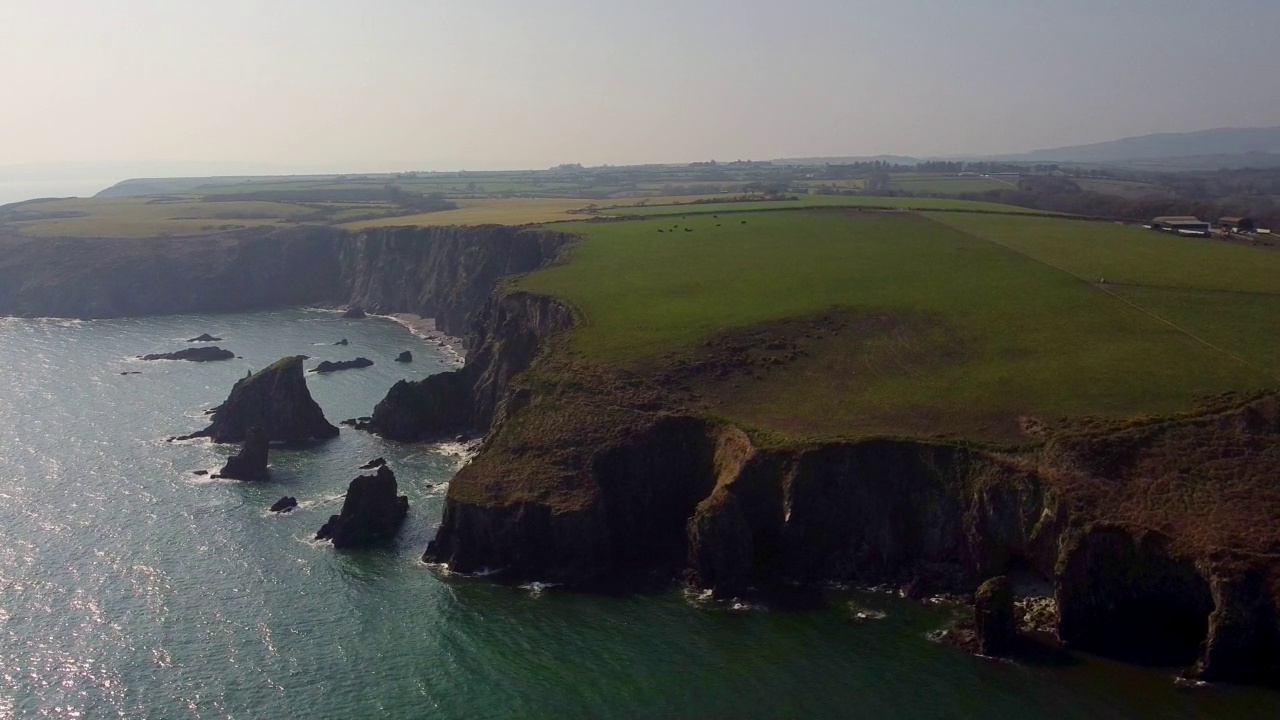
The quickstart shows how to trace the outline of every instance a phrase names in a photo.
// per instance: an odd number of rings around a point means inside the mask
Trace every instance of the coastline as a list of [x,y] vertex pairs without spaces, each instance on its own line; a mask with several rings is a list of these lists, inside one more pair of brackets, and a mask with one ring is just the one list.
[[465,350],[463,340],[438,330],[434,318],[427,318],[411,313],[395,313],[383,315],[369,315],[373,317],[385,318],[403,326],[412,334],[425,342],[432,344],[450,356],[452,361],[459,367],[465,364]]

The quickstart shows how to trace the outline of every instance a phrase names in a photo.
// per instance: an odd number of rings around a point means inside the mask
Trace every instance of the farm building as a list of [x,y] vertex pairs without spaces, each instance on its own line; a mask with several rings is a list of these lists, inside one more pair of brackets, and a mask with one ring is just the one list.
[[1152,219],[1151,225],[1152,229],[1181,234],[1200,235],[1208,235],[1210,231],[1210,224],[1192,216],[1163,216]]
[[1221,217],[1218,222],[1219,226],[1233,232],[1251,232],[1256,229],[1256,225],[1253,219],[1246,217]]

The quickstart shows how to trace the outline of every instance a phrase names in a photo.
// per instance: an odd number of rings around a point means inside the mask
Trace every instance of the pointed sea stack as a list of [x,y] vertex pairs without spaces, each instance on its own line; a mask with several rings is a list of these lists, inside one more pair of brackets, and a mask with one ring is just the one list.
[[223,338],[211,336],[207,332],[187,341],[189,343],[218,342]]
[[395,534],[406,517],[409,507],[407,496],[397,496],[398,488],[396,478],[390,468],[384,465],[379,467],[376,475],[361,475],[351,482],[340,514],[331,516],[315,536],[317,540],[331,540],[335,548],[342,549],[365,547],[390,540]]
[[215,477],[251,481],[260,481],[269,479],[268,461],[269,451],[269,440],[265,431],[259,426],[253,426],[247,432],[243,447],[237,455],[231,457]]
[[212,425],[189,437],[208,437],[220,443],[245,441],[250,428],[257,426],[264,430],[269,441],[296,442],[314,439],[326,439],[338,436],[338,428],[328,422],[319,406],[311,397],[304,377],[302,356],[293,356],[281,359],[265,369],[237,381],[226,401],[212,412]]

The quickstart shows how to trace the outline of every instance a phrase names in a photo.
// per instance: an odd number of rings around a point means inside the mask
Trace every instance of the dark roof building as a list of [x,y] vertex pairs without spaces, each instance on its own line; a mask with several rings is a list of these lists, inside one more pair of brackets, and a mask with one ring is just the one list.
[[1163,216],[1152,219],[1151,225],[1153,229],[1181,234],[1198,235],[1208,235],[1210,231],[1210,224],[1192,216]]
[[1246,217],[1221,217],[1218,222],[1219,226],[1226,228],[1234,232],[1246,231],[1252,231],[1257,227],[1253,219]]

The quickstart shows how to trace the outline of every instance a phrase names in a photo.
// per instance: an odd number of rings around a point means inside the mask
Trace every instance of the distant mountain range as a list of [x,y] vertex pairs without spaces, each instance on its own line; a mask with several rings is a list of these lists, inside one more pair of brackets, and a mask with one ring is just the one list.
[[1195,157],[1221,157],[1259,155],[1280,155],[1280,127],[1262,128],[1223,128],[1183,133],[1163,133],[1140,136],[1092,144],[1045,149],[1017,155],[1004,156],[997,159],[1027,161],[1055,161],[1085,163],[1101,163],[1135,161],[1142,162]]
[[[923,159],[968,160],[986,160],[1010,162],[1048,162],[1120,165],[1174,170],[1280,166],[1280,127],[1261,128],[1222,128],[1183,133],[1160,133],[1091,144],[1044,149],[1024,153],[989,156],[972,156]],[[775,160],[775,164],[833,164],[882,160],[891,164],[914,165],[923,160],[914,156],[880,156],[799,158]]]

